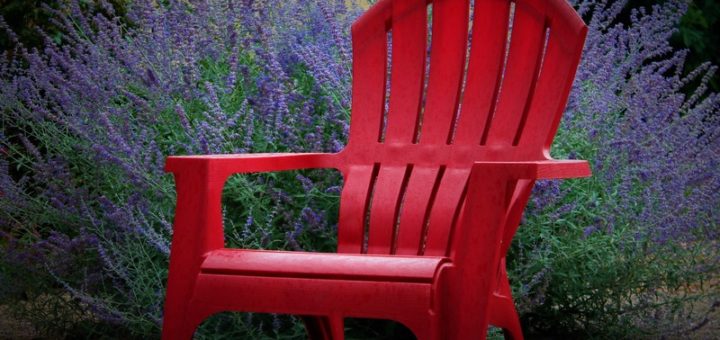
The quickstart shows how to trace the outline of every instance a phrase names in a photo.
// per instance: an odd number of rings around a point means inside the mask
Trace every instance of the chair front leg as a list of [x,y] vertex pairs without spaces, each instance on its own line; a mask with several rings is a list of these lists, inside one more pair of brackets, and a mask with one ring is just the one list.
[[192,337],[195,329],[187,319],[190,301],[192,297],[196,279],[204,256],[207,252],[224,247],[224,240],[221,210],[221,195],[225,179],[213,174],[209,165],[205,163],[197,163],[175,171],[177,194],[177,200],[171,248],[169,272],[163,319],[163,339],[188,339]]
[[336,316],[302,316],[301,318],[304,323],[310,340],[344,340],[344,320],[342,316],[338,315]]
[[511,170],[492,164],[475,163],[469,177],[465,213],[454,232],[450,257],[456,267],[443,278],[442,287],[446,292],[441,305],[443,332],[447,339],[485,339],[490,318],[490,303],[497,284],[498,269],[501,257],[500,253],[508,199],[514,187],[513,183],[519,176]]
[[523,340],[522,329],[518,314],[512,296],[511,289],[505,267],[505,258],[502,258],[500,264],[497,276],[497,283],[489,303],[489,310],[493,312],[489,314],[489,324],[501,328],[502,328],[506,339],[511,340]]

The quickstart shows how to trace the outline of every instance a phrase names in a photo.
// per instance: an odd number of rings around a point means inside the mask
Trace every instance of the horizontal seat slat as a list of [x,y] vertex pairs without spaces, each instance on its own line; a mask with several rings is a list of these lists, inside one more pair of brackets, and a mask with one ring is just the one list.
[[208,274],[237,275],[272,277],[282,277],[372,281],[431,283],[438,267],[449,259],[442,257],[421,257],[381,255],[346,254],[301,252],[222,249],[208,253],[201,266],[201,272]]

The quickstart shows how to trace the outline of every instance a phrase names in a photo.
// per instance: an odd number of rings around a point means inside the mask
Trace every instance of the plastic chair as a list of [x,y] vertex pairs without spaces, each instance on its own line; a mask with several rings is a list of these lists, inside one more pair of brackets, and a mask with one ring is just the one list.
[[[350,136],[346,148],[337,154],[260,154],[168,157],[166,170],[175,174],[178,195],[163,325],[163,339],[188,339],[205,317],[223,311],[238,311],[294,314],[304,316],[310,338],[343,339],[343,317],[392,319],[405,325],[420,339],[461,339],[484,338],[489,323],[504,329],[507,338],[522,339],[522,332],[505,270],[505,257],[536,179],[584,177],[591,175],[587,161],[552,161],[548,152],[563,113],[581,53],[587,28],[566,0],[476,0],[472,8],[468,0],[380,0],[353,24],[353,91]],[[331,167],[342,171],[344,182],[340,207],[337,254],[225,249],[221,213],[221,193],[226,180],[231,174]],[[433,21],[431,39],[428,35],[428,17]],[[392,54],[387,53],[391,35]],[[471,8],[473,26],[469,28]]]

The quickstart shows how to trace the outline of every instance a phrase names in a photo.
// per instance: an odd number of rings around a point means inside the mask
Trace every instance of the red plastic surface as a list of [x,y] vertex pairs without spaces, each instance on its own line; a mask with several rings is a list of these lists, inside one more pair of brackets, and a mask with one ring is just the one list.
[[[489,323],[504,329],[507,338],[522,339],[522,332],[508,283],[504,259],[536,179],[587,177],[591,173],[586,161],[552,161],[548,150],[557,129],[580,57],[586,32],[584,23],[565,0],[475,0],[471,29],[469,0],[381,0],[356,21],[352,28],[353,48],[353,94],[350,139],[345,149],[336,154],[265,154],[168,157],[166,168],[175,175],[178,196],[163,325],[163,339],[188,339],[205,317],[223,311],[271,312],[303,315],[310,337],[318,339],[343,339],[343,317],[391,319],[403,323],[420,339],[467,339],[484,337]],[[225,249],[220,198],[224,183],[231,174],[333,167],[343,173],[337,254]],[[428,39],[428,6],[432,6],[432,37]],[[392,63],[388,62],[388,36],[392,36]],[[467,54],[468,32],[473,33],[471,46]],[[433,53],[426,59],[429,42]]]

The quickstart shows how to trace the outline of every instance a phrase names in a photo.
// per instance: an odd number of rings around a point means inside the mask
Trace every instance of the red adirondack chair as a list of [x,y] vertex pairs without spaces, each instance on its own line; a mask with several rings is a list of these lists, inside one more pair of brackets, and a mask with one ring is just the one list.
[[[503,328],[509,338],[522,339],[522,333],[508,283],[504,259],[536,179],[586,177],[591,174],[586,161],[552,161],[548,152],[565,106],[584,43],[586,25],[565,0],[474,0],[473,27],[469,30],[470,0],[380,0],[353,24],[353,91],[350,136],[347,148],[336,154],[258,154],[170,157],[165,168],[175,174],[178,195],[163,327],[163,339],[189,339],[198,325],[211,314],[223,311],[248,311],[303,315],[311,338],[343,339],[343,317],[392,319],[405,325],[420,339],[457,339],[484,338],[488,323]],[[312,168],[336,168],[345,176],[339,216],[338,254],[225,249],[221,213],[221,193],[226,179],[233,174]],[[428,6],[432,6],[432,53],[426,66]],[[392,34],[392,62],[388,63],[388,34]],[[472,35],[470,53],[466,59],[469,31]]]

